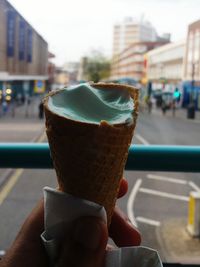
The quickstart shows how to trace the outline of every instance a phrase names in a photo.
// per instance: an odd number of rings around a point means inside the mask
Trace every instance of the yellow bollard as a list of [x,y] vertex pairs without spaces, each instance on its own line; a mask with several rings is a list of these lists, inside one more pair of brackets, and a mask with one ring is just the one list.
[[190,196],[188,208],[188,220],[187,229],[189,233],[192,237],[200,237],[200,192],[192,191],[191,193],[190,191]]

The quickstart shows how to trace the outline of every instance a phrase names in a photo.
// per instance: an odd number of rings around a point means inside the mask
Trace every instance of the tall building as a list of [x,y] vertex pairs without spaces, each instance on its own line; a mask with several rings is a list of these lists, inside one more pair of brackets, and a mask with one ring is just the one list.
[[0,89],[1,91],[9,87],[16,94],[32,94],[35,87],[36,90],[41,85],[43,89],[45,83],[48,79],[48,44],[43,38],[25,19],[7,0],[0,0]]
[[184,67],[184,80],[192,81],[190,80],[200,81],[200,20],[197,21],[189,25],[188,30],[187,38],[186,43],[186,49]]
[[138,20],[130,18],[126,18],[122,23],[119,23],[114,26],[113,43],[113,55],[114,57],[123,51],[131,45],[131,44],[141,42],[148,42],[165,41],[169,41],[171,35],[167,35],[167,34],[162,37],[158,37],[158,36],[155,29],[151,24],[151,23],[142,19]]

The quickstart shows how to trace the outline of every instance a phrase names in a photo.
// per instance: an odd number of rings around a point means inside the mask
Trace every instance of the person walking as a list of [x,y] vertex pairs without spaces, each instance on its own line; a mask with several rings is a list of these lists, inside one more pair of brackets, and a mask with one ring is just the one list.
[[42,100],[39,104],[39,119],[43,119],[44,117],[44,110]]
[[162,100],[161,107],[163,115],[166,115],[167,107],[165,99],[162,97]]

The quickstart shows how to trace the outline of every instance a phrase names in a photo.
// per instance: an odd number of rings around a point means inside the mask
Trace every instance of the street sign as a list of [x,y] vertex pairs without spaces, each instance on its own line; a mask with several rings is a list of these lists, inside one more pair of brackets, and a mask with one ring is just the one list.
[[37,93],[44,93],[45,91],[45,81],[39,80],[35,80],[34,83],[34,92]]

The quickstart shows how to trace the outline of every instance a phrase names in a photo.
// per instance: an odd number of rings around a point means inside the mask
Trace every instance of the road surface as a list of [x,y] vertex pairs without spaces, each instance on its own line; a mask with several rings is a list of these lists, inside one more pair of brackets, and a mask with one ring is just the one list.
[[[143,239],[142,244],[159,250],[162,260],[168,260],[159,238],[159,230],[163,222],[171,218],[184,218],[187,224],[188,197],[191,190],[200,190],[200,183],[199,174],[169,173],[141,172],[125,171],[125,176],[129,183],[129,189],[128,193],[125,197],[118,201],[118,205],[127,213],[132,222],[136,224],[141,232]],[[23,170],[21,169],[14,172],[10,179],[11,183],[10,187],[6,188],[6,182],[0,189],[0,228],[1,232],[0,249],[5,250],[10,246],[26,216],[42,196],[42,188],[46,185],[56,187],[55,170]],[[132,143],[146,145],[150,144],[181,145],[199,145],[199,139],[200,125],[199,121],[190,121],[184,118],[163,117],[158,111],[153,114],[140,113],[138,122],[134,138]],[[3,140],[4,142],[7,137],[8,141],[13,132],[7,131]],[[41,135],[39,141],[45,141],[45,137]],[[23,141],[23,134],[22,137],[17,141]]]

